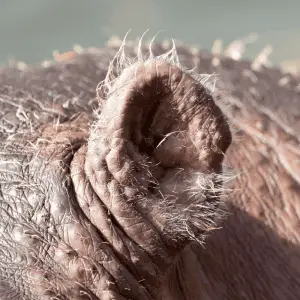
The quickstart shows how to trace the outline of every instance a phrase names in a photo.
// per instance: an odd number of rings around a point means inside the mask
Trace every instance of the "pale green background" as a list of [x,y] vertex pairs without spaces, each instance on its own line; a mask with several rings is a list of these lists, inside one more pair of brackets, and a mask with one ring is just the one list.
[[39,62],[46,58],[51,58],[53,50],[68,51],[75,43],[85,47],[103,45],[111,35],[123,36],[128,30],[132,29],[129,37],[133,39],[142,34],[146,29],[150,29],[149,38],[159,30],[164,30],[159,36],[160,39],[172,37],[188,44],[198,44],[203,48],[210,49],[214,38],[221,38],[227,44],[234,39],[245,36],[252,32],[258,32],[261,38],[247,48],[246,57],[252,57],[267,44],[273,45],[274,51],[271,58],[274,63],[287,59],[300,59],[300,0],[291,1],[273,0],[254,0],[250,1],[236,0],[227,1],[217,0],[115,0],[0,0],[0,65],[10,59],[23,60],[28,63]]

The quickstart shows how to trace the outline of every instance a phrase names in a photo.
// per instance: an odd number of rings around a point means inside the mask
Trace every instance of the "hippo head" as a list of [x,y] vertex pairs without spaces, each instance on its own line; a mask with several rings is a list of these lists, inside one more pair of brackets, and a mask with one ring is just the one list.
[[231,141],[230,129],[220,109],[215,103],[211,92],[204,84],[203,78],[180,66],[174,46],[168,53],[154,57],[151,52],[146,58],[139,52],[135,60],[124,55],[124,43],[111,63],[106,77],[98,87],[99,104],[94,114],[70,116],[65,122],[50,122],[32,128],[29,120],[27,128],[6,137],[2,143],[0,157],[0,233],[0,290],[7,299],[158,299],[163,296],[167,275],[179,252],[193,240],[202,243],[207,233],[215,228],[224,214],[224,206],[222,200],[222,163],[224,155]]

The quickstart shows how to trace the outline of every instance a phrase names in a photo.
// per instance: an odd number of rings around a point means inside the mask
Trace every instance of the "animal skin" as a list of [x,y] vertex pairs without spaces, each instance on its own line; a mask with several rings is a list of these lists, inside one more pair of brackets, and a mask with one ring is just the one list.
[[169,48],[163,43],[154,43],[149,46],[122,43],[109,45],[101,50],[93,48],[56,57],[59,62],[44,66],[11,65],[0,69],[0,300],[85,299],[145,299],[258,300],[300,300],[300,91],[299,78],[276,68],[269,68],[258,62],[244,61],[183,46]]

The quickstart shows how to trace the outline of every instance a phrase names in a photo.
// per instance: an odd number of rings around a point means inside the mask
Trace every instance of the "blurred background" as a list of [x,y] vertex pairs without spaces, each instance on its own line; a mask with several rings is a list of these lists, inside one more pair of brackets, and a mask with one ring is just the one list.
[[233,0],[100,0],[0,0],[0,65],[12,59],[24,61],[28,63],[37,63],[52,57],[53,49],[60,52],[69,51],[76,43],[83,47],[103,46],[113,34],[122,38],[130,28],[129,39],[135,39],[148,29],[147,40],[161,30],[157,40],[172,38],[185,44],[196,45],[202,49],[210,49],[215,39],[222,39],[224,47],[234,40],[245,37],[252,33],[257,33],[259,37],[255,42],[248,45],[244,57],[253,58],[265,45],[270,45],[274,48],[270,60],[275,64],[288,61],[300,65],[300,0],[255,0],[249,1]]

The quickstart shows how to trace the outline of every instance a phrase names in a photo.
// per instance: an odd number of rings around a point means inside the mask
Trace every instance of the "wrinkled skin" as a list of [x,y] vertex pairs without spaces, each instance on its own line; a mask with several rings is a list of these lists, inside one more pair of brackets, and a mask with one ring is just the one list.
[[[0,119],[2,143],[0,157],[0,217],[0,299],[247,299],[300,299],[300,202],[300,148],[300,95],[298,78],[286,77],[277,69],[264,69],[252,72],[250,63],[223,58],[215,67],[210,54],[192,52],[180,46],[177,50],[182,64],[192,68],[194,62],[198,63],[197,73],[219,73],[221,78],[217,83],[217,92],[213,94],[215,103],[201,87],[194,88],[193,80],[187,76],[190,89],[184,84],[180,91],[180,72],[163,64],[158,68],[168,81],[170,74],[177,74],[169,85],[170,91],[160,94],[162,100],[153,100],[163,89],[154,74],[143,87],[132,84],[131,91],[142,91],[142,96],[103,99],[102,103],[98,103],[95,92],[97,85],[104,77],[116,49],[90,50],[71,60],[45,68],[37,67],[22,72],[13,67],[0,70]],[[194,170],[207,175],[220,174],[226,165],[231,166],[238,175],[230,186],[232,191],[226,201],[230,212],[219,230],[212,231],[213,223],[207,223],[199,217],[200,226],[191,226],[194,236],[202,240],[207,232],[211,231],[203,247],[181,229],[181,223],[174,223],[165,216],[172,213],[173,206],[163,206],[155,192],[157,184],[162,194],[179,182],[184,191],[184,180],[177,180],[176,172],[180,167],[186,180]],[[203,195],[203,203],[211,210],[203,212],[213,219],[218,211],[219,193]],[[170,139],[159,148],[162,137],[179,129],[184,133],[178,141]],[[179,101],[191,90],[201,93],[196,98],[190,97],[189,107],[182,106]],[[220,105],[232,128],[233,141],[227,152],[231,137],[226,119],[216,104]],[[144,70],[140,68],[135,82],[141,83]],[[185,152],[177,151],[176,142],[184,146]],[[185,208],[179,196],[175,204]],[[155,52],[162,52],[161,45],[155,45]],[[149,181],[155,181],[155,186],[149,186]],[[169,110],[176,114],[169,117]],[[209,119],[209,126],[202,125]],[[199,131],[203,135],[197,139]]]

